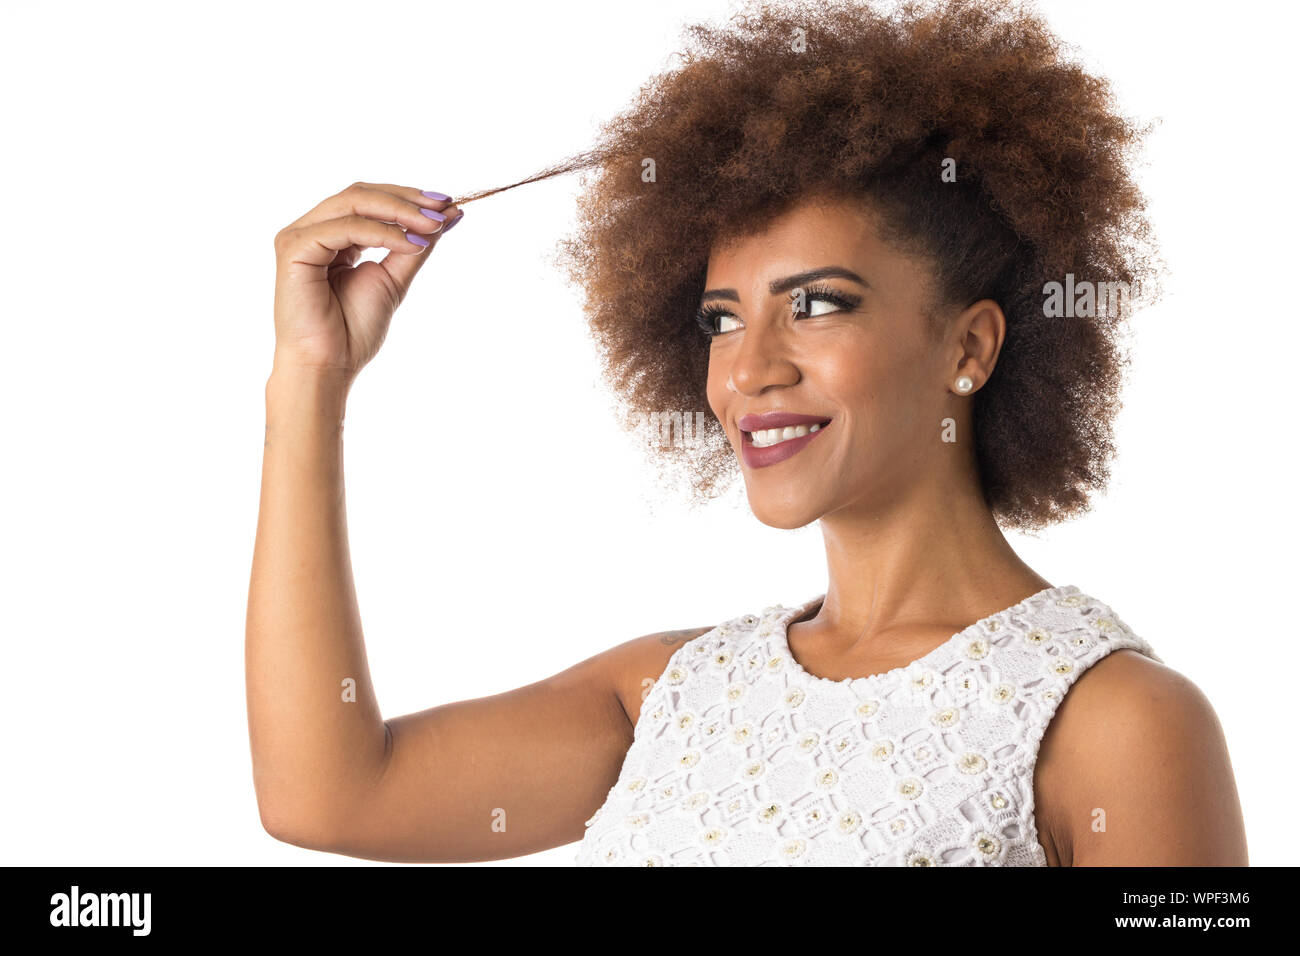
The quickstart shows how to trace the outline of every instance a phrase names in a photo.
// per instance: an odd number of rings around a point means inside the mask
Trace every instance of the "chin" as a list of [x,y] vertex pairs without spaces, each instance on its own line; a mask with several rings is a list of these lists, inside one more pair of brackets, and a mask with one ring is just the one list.
[[820,508],[815,506],[811,500],[805,496],[778,498],[770,494],[757,494],[752,486],[747,486],[747,496],[752,513],[762,523],[770,527],[786,530],[792,530],[804,527],[818,520],[822,513]]

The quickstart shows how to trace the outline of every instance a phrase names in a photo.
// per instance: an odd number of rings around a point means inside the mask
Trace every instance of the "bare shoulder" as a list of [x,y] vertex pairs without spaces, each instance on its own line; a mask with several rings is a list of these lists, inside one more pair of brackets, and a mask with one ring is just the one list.
[[1035,803],[1059,865],[1246,865],[1246,846],[1239,800],[1222,727],[1209,700],[1196,684],[1175,670],[1132,649],[1117,649],[1087,669],[1065,695],[1041,742],[1035,772]]
[[607,652],[611,681],[631,725],[635,726],[639,716],[641,704],[649,690],[663,673],[672,655],[684,644],[714,630],[711,626],[662,631],[645,635],[620,644]]

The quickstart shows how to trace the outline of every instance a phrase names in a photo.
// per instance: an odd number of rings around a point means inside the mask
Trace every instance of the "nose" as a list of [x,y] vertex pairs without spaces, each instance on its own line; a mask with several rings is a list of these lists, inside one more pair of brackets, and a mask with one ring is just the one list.
[[791,385],[797,383],[800,378],[798,368],[789,357],[788,346],[780,329],[755,325],[745,330],[743,339],[730,366],[727,382],[727,389],[735,394],[758,395],[771,386]]

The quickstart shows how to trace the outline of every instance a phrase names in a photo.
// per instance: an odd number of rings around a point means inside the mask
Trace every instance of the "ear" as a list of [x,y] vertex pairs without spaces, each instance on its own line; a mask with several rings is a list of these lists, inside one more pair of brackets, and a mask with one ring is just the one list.
[[[949,370],[948,389],[956,394],[971,395],[985,384],[991,376],[1005,338],[1006,324],[1004,313],[996,302],[990,299],[982,299],[969,306],[956,317],[950,326],[953,346],[953,364]],[[969,376],[973,384],[969,392],[962,393],[957,390],[955,383],[960,376]]]

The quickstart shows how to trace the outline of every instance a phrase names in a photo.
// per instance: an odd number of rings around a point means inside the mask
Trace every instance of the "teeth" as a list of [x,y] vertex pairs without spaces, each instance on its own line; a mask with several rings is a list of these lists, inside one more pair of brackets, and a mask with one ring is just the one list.
[[768,447],[818,431],[822,426],[818,424],[811,424],[761,430],[751,432],[752,443],[756,447]]

